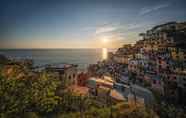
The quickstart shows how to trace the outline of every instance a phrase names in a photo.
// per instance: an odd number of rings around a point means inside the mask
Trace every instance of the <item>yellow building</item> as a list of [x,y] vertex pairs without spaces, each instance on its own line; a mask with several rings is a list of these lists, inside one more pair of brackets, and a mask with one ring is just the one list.
[[173,48],[171,52],[172,59],[176,61],[182,61],[186,60],[186,52],[180,49],[174,48]]

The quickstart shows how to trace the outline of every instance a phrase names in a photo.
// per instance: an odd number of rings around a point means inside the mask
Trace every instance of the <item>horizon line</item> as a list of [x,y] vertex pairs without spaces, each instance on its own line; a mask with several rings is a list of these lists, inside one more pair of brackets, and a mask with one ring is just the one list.
[[[101,48],[0,48],[0,50],[44,50],[47,49],[45,50],[49,49],[53,50],[58,49],[100,49],[105,48],[103,47]],[[106,48],[109,49],[118,49],[116,48]]]

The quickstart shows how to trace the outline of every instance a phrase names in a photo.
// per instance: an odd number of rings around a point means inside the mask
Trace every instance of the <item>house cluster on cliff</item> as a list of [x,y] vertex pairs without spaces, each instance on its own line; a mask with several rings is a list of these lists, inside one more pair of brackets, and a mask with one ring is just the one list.
[[176,23],[178,22],[171,22],[157,26],[156,26],[149,30],[145,33],[141,33],[142,40],[137,41],[134,45],[127,44],[120,48],[114,53],[109,53],[107,62],[103,62],[102,64],[98,64],[98,67],[110,73],[116,81],[129,84],[131,82],[150,88],[156,91],[162,95],[168,101],[175,101],[175,103],[186,103],[186,101],[182,99],[186,96],[186,46],[185,48],[186,42],[186,22]]

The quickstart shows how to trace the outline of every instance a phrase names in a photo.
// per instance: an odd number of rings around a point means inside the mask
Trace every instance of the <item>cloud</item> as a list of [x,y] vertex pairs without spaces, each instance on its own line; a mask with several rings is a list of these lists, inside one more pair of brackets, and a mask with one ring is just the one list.
[[149,7],[145,7],[140,10],[139,15],[143,15],[148,14],[155,11],[165,8],[169,7],[171,5],[168,3],[164,4],[160,4],[155,6]]
[[134,23],[132,24],[133,23],[129,24],[128,23],[127,30],[132,30],[140,28],[145,26],[145,24],[141,23]]
[[[123,23],[122,22],[118,23],[109,23],[97,26],[84,28],[87,30],[90,30],[90,28],[93,32],[94,33],[91,38],[94,39],[93,42],[93,44],[99,47],[103,47],[104,46],[112,48],[119,47],[124,44],[133,43],[138,40],[138,34],[144,31],[143,30],[143,29],[148,27],[152,25],[153,22],[149,21],[148,22],[144,22],[138,23],[140,22]],[[108,43],[107,44],[103,44],[102,39],[106,37],[108,39]]]
[[100,34],[114,31],[118,28],[111,26],[104,25],[106,26],[99,27],[97,28],[95,34]]

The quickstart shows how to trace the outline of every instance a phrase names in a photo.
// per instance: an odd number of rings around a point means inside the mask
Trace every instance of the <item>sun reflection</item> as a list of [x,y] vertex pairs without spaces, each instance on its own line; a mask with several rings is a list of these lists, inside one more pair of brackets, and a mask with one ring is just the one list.
[[102,59],[105,60],[106,60],[108,55],[107,56],[108,51],[107,48],[102,48]]

